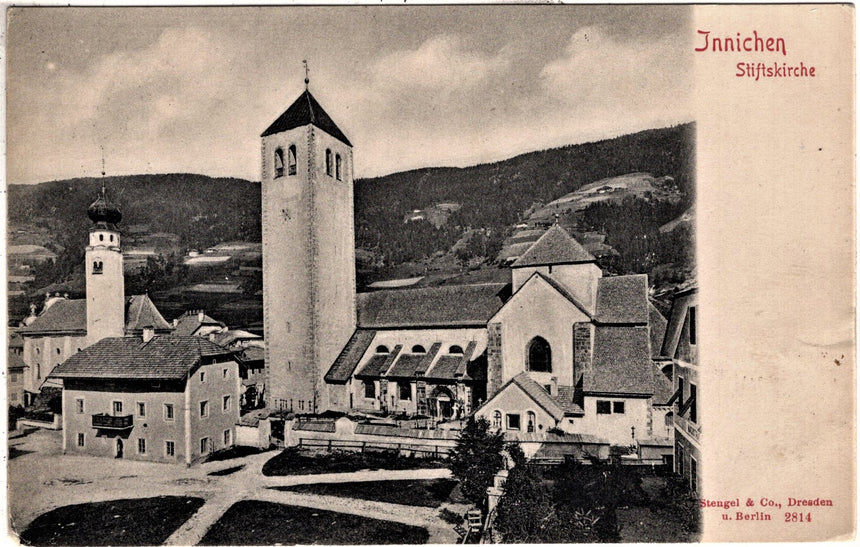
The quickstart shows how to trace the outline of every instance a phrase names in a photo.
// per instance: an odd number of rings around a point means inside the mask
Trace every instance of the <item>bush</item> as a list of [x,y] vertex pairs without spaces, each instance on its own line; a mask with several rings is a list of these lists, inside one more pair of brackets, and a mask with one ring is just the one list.
[[477,420],[470,418],[461,433],[456,445],[451,454],[448,465],[453,475],[459,480],[462,494],[469,501],[480,507],[484,505],[487,488],[493,484],[495,474],[502,468],[503,462],[501,452],[504,447],[503,433],[493,433],[489,431],[490,424],[484,417]]

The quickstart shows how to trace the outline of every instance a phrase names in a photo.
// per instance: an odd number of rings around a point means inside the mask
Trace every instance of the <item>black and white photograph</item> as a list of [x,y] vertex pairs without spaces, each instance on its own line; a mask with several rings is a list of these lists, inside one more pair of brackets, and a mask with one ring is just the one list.
[[[699,347],[722,334],[707,298],[700,303],[698,225],[715,217],[714,203],[698,204],[697,59],[727,57],[727,76],[751,86],[777,84],[737,77],[733,55],[774,56],[789,64],[794,42],[763,28],[703,30],[691,5],[484,5],[430,6],[10,7],[6,12],[7,519],[9,539],[25,545],[198,545],[698,542],[703,538],[703,519],[783,521],[783,498],[702,488],[709,470],[710,376],[699,372]],[[802,524],[834,496],[820,492],[815,510],[797,513]]]

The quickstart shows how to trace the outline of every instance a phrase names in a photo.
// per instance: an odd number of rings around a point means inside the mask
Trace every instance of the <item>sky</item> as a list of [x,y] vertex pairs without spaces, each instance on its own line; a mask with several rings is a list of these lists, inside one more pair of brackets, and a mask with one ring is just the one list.
[[517,154],[691,121],[692,55],[691,7],[685,6],[386,6],[191,8],[21,8],[8,10],[7,55],[7,181],[13,185],[101,174],[102,147],[107,175],[186,172],[260,180],[260,134],[304,89],[303,59],[309,61],[310,90],[353,144],[356,177],[368,177],[427,166],[464,166],[507,158]]

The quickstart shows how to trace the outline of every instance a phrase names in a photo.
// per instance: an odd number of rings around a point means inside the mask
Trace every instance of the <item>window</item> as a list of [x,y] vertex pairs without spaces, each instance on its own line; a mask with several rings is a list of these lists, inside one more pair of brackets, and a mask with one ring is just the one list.
[[493,429],[496,430],[500,430],[502,425],[502,416],[501,412],[497,410],[497,411],[494,412],[493,419]]
[[275,150],[274,159],[274,178],[278,178],[284,176],[284,164],[283,149],[279,148]]
[[110,234],[109,239],[112,243],[114,241],[114,237],[115,236],[111,235]]
[[40,350],[37,346],[35,349],[36,356],[40,354]]
[[140,437],[137,441],[137,449],[139,454],[145,454],[146,452],[146,440]]
[[691,345],[696,345],[697,341],[697,337],[696,312],[696,306],[692,306],[688,308],[689,324],[689,341]]
[[296,145],[291,145],[288,150],[288,174],[291,176],[296,175],[297,171],[296,149]]
[[461,346],[457,345],[451,345],[449,349],[448,354],[453,354],[462,355],[464,352]]
[[41,379],[40,363],[37,363],[35,369],[36,379]]
[[99,234],[99,241],[104,241],[104,236],[103,234]]
[[375,353],[380,354],[388,354],[389,350],[387,346],[383,345],[376,346]]
[[80,447],[84,447],[85,445],[85,434],[83,433],[78,433],[77,436],[77,446]]
[[326,164],[326,173],[328,176],[332,176],[332,153],[330,149],[326,149],[326,154],[325,158]]
[[208,401],[201,401],[199,404],[200,414],[200,418],[204,418],[208,417]]
[[223,435],[223,442],[225,447],[227,447],[231,445],[231,430],[227,429],[229,430],[224,430]]
[[512,430],[520,430],[520,414],[507,414],[507,429]]
[[415,345],[414,347],[413,345],[411,352],[414,353],[421,354],[426,353],[426,352],[425,348],[421,345]]
[[93,264],[93,274],[102,274],[103,272],[103,262],[101,261],[94,261]]
[[199,374],[200,383],[205,382],[205,372],[203,371],[202,370]]
[[552,372],[551,359],[551,350],[548,342],[541,337],[535,337],[529,343],[527,353],[528,360],[527,365],[527,370],[538,372]]
[[229,369],[225,368],[223,369],[222,370],[222,378],[225,379],[229,378]]
[[613,404],[613,413],[618,414],[624,414],[625,412],[625,403],[622,401],[614,401]]
[[698,470],[697,469],[697,461],[691,457],[690,460],[690,490],[694,493],[696,493],[698,484],[697,477]]
[[85,413],[84,399],[80,398],[76,399],[75,398],[76,412],[76,413],[81,414]]
[[667,412],[665,416],[664,423],[665,426],[670,427],[673,425],[673,420],[674,416],[673,412]]
[[690,406],[690,419],[693,423],[697,423],[697,403],[696,399],[697,393],[697,386],[691,383],[689,387],[690,391],[690,398],[692,402]]
[[61,350],[60,348],[56,348],[56,350],[55,350],[57,355],[60,355],[61,354]]
[[304,400],[299,400],[299,409],[300,411],[304,411]]
[[411,400],[411,384],[406,382],[398,382],[399,394],[399,400]]
[[225,395],[224,397],[223,395],[222,407],[222,411],[226,412],[230,410],[231,408],[231,396],[229,395]]
[[536,417],[534,412],[530,411],[527,414],[527,432],[531,433],[535,431],[535,427]]
[[210,441],[209,437],[205,437],[200,439],[200,452],[201,454],[205,454],[209,452],[210,446]]
[[167,421],[173,421],[174,419],[174,405],[172,404],[165,404],[164,407],[164,419]]
[[374,399],[376,396],[375,389],[375,385],[373,381],[364,381],[364,397],[370,399]]
[[174,441],[168,441],[170,440],[166,441],[165,442],[165,456],[170,457],[174,457],[175,455],[175,445]]
[[146,415],[146,404],[143,402],[138,402],[137,405],[137,411],[138,417],[145,417]]
[[338,153],[335,158],[335,175],[337,180],[342,180],[342,176],[341,172],[342,168],[342,162],[341,157]]
[[123,410],[123,403],[120,401],[113,401],[113,411],[114,415],[121,415]]
[[610,401],[597,401],[596,410],[597,408],[597,414],[611,414],[611,405]]

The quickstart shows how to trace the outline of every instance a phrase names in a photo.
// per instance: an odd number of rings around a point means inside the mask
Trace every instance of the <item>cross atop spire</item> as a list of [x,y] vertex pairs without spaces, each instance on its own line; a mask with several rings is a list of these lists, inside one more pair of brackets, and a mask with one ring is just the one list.
[[307,60],[302,60],[303,63],[305,71],[305,77],[304,82],[307,90],[309,83],[309,68]]

